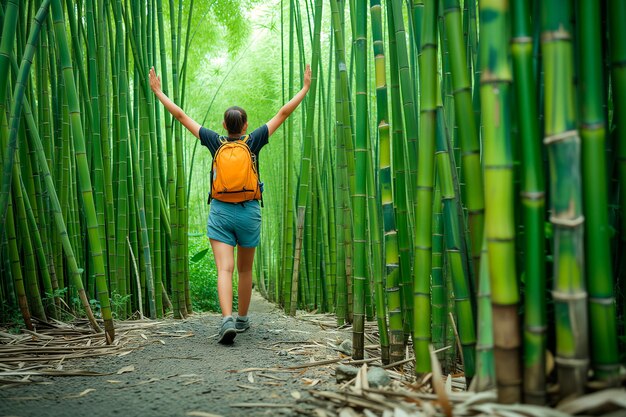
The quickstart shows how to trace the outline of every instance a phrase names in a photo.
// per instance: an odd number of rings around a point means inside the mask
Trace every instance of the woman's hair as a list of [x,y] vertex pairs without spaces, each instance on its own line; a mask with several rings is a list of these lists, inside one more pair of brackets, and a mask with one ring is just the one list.
[[226,125],[227,130],[229,134],[238,134],[242,132],[244,126],[247,121],[247,115],[244,109],[240,107],[236,106],[232,106],[225,111],[224,116],[224,121]]

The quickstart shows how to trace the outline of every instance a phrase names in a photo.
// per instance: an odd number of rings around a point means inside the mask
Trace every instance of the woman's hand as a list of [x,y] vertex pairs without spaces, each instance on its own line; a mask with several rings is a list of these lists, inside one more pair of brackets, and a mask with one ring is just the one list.
[[156,93],[160,91],[161,89],[161,82],[160,77],[158,77],[153,66],[150,70],[149,72],[149,76],[150,86],[153,92]]
[[309,64],[307,64],[305,68],[304,77],[304,86],[307,90],[310,88],[311,82],[311,68]]

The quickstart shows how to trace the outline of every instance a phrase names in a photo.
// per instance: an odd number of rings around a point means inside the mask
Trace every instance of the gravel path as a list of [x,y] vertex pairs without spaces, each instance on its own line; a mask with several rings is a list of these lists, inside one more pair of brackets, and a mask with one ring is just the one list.
[[0,416],[199,416],[262,416],[297,415],[296,397],[305,396],[309,387],[336,389],[332,365],[312,367],[289,371],[261,370],[245,370],[249,368],[270,368],[295,366],[339,357],[338,353],[329,346],[350,338],[350,331],[330,329],[305,319],[288,317],[255,292],[252,301],[250,314],[252,326],[247,332],[238,335],[233,345],[225,346],[215,343],[219,316],[215,314],[196,314],[184,321],[167,320],[153,330],[147,330],[137,342],[137,348],[125,355],[111,355],[63,362],[63,370],[79,369],[108,374],[101,376],[82,376],[60,377],[39,376],[31,377],[33,383],[0,387]]

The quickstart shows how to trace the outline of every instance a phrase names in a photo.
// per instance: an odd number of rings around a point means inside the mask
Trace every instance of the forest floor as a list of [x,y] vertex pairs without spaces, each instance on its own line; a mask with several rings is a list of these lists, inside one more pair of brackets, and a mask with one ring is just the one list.
[[469,416],[556,417],[583,415],[626,416],[626,389],[622,387],[600,391],[557,405],[556,409],[524,405],[497,404],[495,390],[478,393],[466,391],[464,375],[460,369],[449,375],[442,375],[438,365],[419,382],[415,381],[412,358],[381,368],[376,323],[366,322],[365,360],[355,361],[350,358],[352,330],[349,326],[337,327],[334,316],[299,313],[294,317],[289,317],[254,291],[250,310],[251,328],[237,336],[233,345],[219,345],[216,340],[220,315],[213,313],[197,313],[184,320],[132,320],[116,323],[116,339],[112,345],[105,345],[103,334],[94,334],[84,319],[70,324],[58,322],[48,325],[39,322],[35,333],[25,330],[16,335],[0,327],[0,416],[38,417],[57,416],[176,416],[215,417],[222,416],[409,417]]
[[[212,313],[193,314],[185,320],[166,319],[160,322],[124,322],[125,328],[116,327],[117,338],[121,341],[111,353],[85,358],[73,352],[90,352],[88,345],[105,353],[107,346],[96,347],[92,342],[94,335],[78,336],[85,342],[83,347],[75,347],[52,358],[58,361],[57,372],[40,372],[27,358],[11,372],[0,373],[0,416],[155,416],[256,416],[297,415],[301,405],[296,404],[309,388],[333,389],[337,386],[331,365],[308,365],[325,360],[345,358],[332,347],[351,337],[350,329],[338,330],[335,325],[328,328],[319,321],[289,317],[254,291],[250,310],[251,328],[237,336],[233,345],[222,345],[215,342],[220,315]],[[24,351],[16,350],[14,355],[24,355]]]

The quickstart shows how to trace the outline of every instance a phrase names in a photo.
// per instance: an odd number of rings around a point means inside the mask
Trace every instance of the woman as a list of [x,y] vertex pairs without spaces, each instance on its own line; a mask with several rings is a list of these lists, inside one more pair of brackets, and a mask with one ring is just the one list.
[[[218,294],[222,315],[222,319],[218,335],[218,343],[232,343],[237,333],[247,330],[250,326],[247,314],[250,302],[252,287],[252,269],[255,251],[260,241],[261,218],[259,201],[255,200],[241,204],[228,203],[213,199],[211,203],[207,230],[218,271]],[[167,110],[209,149],[213,157],[220,144],[220,136],[215,132],[202,126],[185,114],[183,110],[172,101],[162,92],[160,79],[152,66],[149,76],[151,89]],[[268,143],[268,139],[300,104],[309,91],[311,80],[311,70],[308,64],[305,70],[303,88],[287,103],[283,106],[277,114],[264,125],[251,132],[246,143],[257,158],[262,147]],[[232,107],[225,111],[223,125],[228,134],[228,140],[237,140],[246,134],[248,128],[247,115],[241,107]],[[237,268],[239,276],[238,299],[238,316],[235,321],[232,316],[232,276],[234,268],[234,250],[237,246]]]

